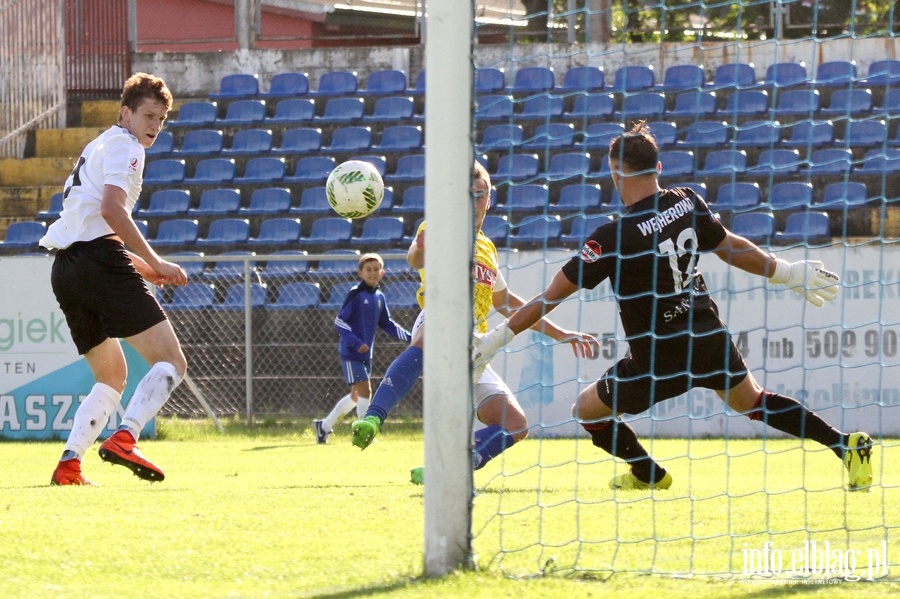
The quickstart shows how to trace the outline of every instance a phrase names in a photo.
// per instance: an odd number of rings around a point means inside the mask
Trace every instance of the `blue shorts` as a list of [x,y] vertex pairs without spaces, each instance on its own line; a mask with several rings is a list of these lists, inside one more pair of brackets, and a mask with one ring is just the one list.
[[353,360],[342,360],[341,362],[345,383],[350,386],[355,383],[369,380],[370,376],[371,363],[367,360],[363,361]]

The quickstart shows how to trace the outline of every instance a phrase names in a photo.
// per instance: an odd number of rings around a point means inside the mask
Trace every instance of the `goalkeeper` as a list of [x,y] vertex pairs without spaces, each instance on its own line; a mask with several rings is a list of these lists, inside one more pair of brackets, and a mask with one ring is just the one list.
[[631,353],[581,392],[572,413],[592,437],[593,444],[630,464],[631,470],[610,480],[612,489],[667,489],[673,484],[672,475],[650,457],[631,428],[616,416],[643,413],[654,404],[685,393],[693,387],[711,388],[734,410],[795,437],[811,439],[831,449],[849,471],[849,490],[867,489],[872,483],[872,439],[862,432],[847,434],[835,429],[795,399],[762,389],[748,369],[720,317],[696,264],[700,253],[711,251],[727,263],[799,293],[812,305],[820,307],[835,297],[840,279],[816,261],[789,263],[768,254],[749,241],[727,230],[699,196],[686,187],[664,190],[658,186],[659,162],[656,142],[645,123],[637,123],[633,129],[610,142],[609,161],[612,179],[626,208],[621,218],[598,228],[587,239],[578,255],[565,264],[545,290],[491,332],[476,340],[473,359],[477,369],[518,333],[532,326],[579,288],[592,289],[608,277],[616,299]]

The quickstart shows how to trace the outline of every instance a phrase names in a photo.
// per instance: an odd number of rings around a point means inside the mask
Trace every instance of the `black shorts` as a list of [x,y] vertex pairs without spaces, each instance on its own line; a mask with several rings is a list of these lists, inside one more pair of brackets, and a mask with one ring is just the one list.
[[638,414],[650,409],[652,405],[687,392],[695,386],[717,390],[728,390],[745,379],[749,370],[727,331],[721,330],[690,336],[686,335],[676,340],[668,340],[657,344],[657,357],[652,362],[653,368],[642,365],[634,357],[629,356],[615,364],[598,380],[597,387],[599,398],[616,413]]
[[77,242],[64,250],[58,250],[52,267],[51,282],[54,293],[66,320],[79,354],[84,354],[109,338],[126,338],[140,333],[165,320],[166,315],[135,269],[121,242],[106,237],[86,242]]

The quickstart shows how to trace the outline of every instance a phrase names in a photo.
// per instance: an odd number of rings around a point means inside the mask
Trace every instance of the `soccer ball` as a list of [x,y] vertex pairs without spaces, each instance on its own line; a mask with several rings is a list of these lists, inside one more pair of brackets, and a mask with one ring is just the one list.
[[366,217],[376,210],[381,204],[384,194],[384,186],[381,176],[374,166],[368,162],[356,160],[351,160],[339,164],[330,174],[326,183],[326,196],[332,209],[341,216],[353,219]]

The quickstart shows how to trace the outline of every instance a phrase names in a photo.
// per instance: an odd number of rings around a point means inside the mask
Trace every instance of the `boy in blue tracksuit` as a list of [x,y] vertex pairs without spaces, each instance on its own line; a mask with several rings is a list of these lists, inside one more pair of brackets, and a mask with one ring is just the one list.
[[364,415],[369,405],[371,395],[370,374],[374,340],[376,330],[378,326],[393,338],[408,342],[411,336],[409,331],[392,320],[385,298],[378,285],[384,275],[384,261],[377,253],[367,253],[360,257],[358,264],[359,283],[350,289],[334,322],[340,338],[339,351],[345,381],[350,387],[350,392],[339,400],[325,419],[312,421],[318,444],[326,443],[335,423],[355,407],[360,418]]

